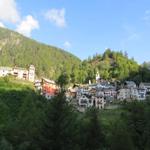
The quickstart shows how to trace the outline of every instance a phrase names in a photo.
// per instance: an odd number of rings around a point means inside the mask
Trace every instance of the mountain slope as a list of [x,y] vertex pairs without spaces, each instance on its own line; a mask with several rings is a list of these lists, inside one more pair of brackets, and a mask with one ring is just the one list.
[[[139,74],[139,67],[140,67],[137,62],[133,59],[128,58],[127,53],[124,54],[123,52],[113,51],[109,49],[108,49],[102,54],[97,54],[92,58],[86,59],[88,60],[83,61],[84,71],[84,78],[85,76],[87,79],[85,80],[93,80],[95,77],[96,72],[99,72],[100,76],[104,79],[115,80],[133,80],[134,77]],[[86,77],[86,73],[88,75],[87,77]],[[87,73],[85,72],[89,72]]]
[[31,39],[25,37],[13,31],[7,30],[9,29],[0,28],[0,66],[12,66],[27,67],[31,64],[34,64],[36,68],[36,74],[39,76],[45,76],[54,79],[56,79],[59,75],[64,69],[68,71],[69,72],[71,72],[72,67],[80,64],[80,59],[71,54],[65,51],[55,47],[39,43]]

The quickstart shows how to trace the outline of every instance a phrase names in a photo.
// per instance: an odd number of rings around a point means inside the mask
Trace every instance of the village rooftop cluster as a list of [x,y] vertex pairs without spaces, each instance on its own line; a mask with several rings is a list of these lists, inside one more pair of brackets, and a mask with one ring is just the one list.
[[[122,102],[123,101],[128,101],[128,102],[132,101],[137,100],[141,101],[146,99],[146,97],[148,97],[150,93],[150,83],[141,83],[138,87],[135,82],[131,81],[126,81],[122,84],[118,86],[118,84],[114,83],[110,83],[109,81],[103,80],[100,76],[98,72],[96,75],[96,83],[92,85],[90,81],[89,84],[85,85],[74,85],[73,87],[69,87],[66,92],[66,96],[67,100],[73,104],[79,111],[83,111],[87,108],[93,106],[98,108],[101,109],[105,108],[107,104],[109,104],[117,100],[118,101]],[[40,90],[42,95],[44,95],[47,99],[51,99],[53,97],[58,93],[59,89],[59,88],[54,81],[45,78],[41,78],[43,79],[39,81],[40,80],[35,81],[35,85],[36,89]]]
[[[140,83],[138,87],[135,82],[131,81],[126,81],[122,84],[118,86],[118,85],[114,83],[110,83],[109,81],[103,80],[100,76],[98,72],[97,71],[96,78],[96,83],[92,85],[90,81],[89,84],[85,85],[74,85],[73,87],[69,87],[66,92],[66,96],[68,101],[71,102],[81,111],[89,107],[94,106],[100,109],[101,109],[105,108],[106,104],[111,103],[116,100],[121,101],[130,101],[137,100],[141,101],[146,99],[146,97],[150,95],[150,83]],[[55,81],[44,78],[39,79],[41,80],[36,80],[35,77],[35,67],[31,64],[28,69],[20,68],[16,67],[12,68],[8,67],[0,67],[0,77],[4,77],[10,75],[22,80],[27,80],[34,83],[35,88],[40,91],[40,92],[46,99],[50,99],[56,95],[59,91],[59,87],[55,82]]]
[[94,84],[90,84],[83,86],[76,86],[73,88],[68,89],[67,96],[67,98],[71,100],[72,98],[74,101],[74,103],[76,103],[79,109],[80,110],[84,110],[84,109],[89,107],[94,106],[100,109],[102,109],[109,105],[106,104],[110,104],[115,101],[120,102],[124,101],[128,101],[128,102],[136,100],[141,101],[146,100],[147,97],[150,96],[150,83],[140,83],[138,87],[135,82],[131,81],[126,81],[122,84],[118,86],[118,85],[114,83],[110,83],[109,81],[104,80],[100,78],[99,74],[97,74],[96,77],[96,83]]

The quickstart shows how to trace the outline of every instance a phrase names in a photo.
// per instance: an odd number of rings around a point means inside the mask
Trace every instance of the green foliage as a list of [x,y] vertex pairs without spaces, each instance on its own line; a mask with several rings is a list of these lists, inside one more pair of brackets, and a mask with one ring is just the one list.
[[101,77],[104,79],[109,79],[124,80],[131,77],[133,78],[135,75],[139,73],[139,65],[132,59],[130,59],[128,58],[126,53],[124,54],[121,52],[116,52],[109,49],[107,50],[106,50],[102,56],[100,55],[92,56],[94,57],[84,61],[83,61],[82,65],[82,69],[79,71],[85,72],[84,75],[84,77],[83,82],[87,82],[89,80],[93,80],[95,79],[95,75],[97,71],[99,72]]
[[13,148],[11,144],[4,138],[2,138],[0,142],[0,150],[13,150]]
[[36,69],[36,74],[39,76],[44,76],[52,79],[57,80],[58,78],[64,70],[72,83],[86,83],[90,80],[94,82],[95,80],[95,74],[98,70],[101,76],[101,77],[105,79],[109,79],[113,78],[119,80],[123,80],[131,76],[136,78],[138,78],[137,74],[139,70],[139,66],[134,60],[127,57],[127,53],[123,54],[122,52],[116,52],[109,49],[106,50],[103,55],[97,54],[82,62],[78,58],[71,54],[58,48],[52,46],[48,46],[27,38],[19,34],[12,31],[6,29],[0,28],[0,45],[1,49],[0,52],[0,66],[18,66],[28,68],[30,64],[35,65]]
[[[119,108],[111,110],[98,110],[94,108],[89,109],[84,113],[80,113],[75,110],[66,100],[66,98],[63,92],[59,94],[51,100],[47,100],[36,93],[35,92],[29,83],[14,83],[17,82],[10,79],[5,83],[5,79],[1,79],[0,84],[0,149],[5,150],[51,150],[99,150],[103,149],[118,150],[149,150],[150,144],[150,102],[149,98],[144,102],[139,102],[137,101],[129,103],[124,104],[124,107]],[[9,88],[5,87],[9,86]]]
[[82,134],[81,135],[81,149],[86,150],[98,150],[104,148],[105,139],[104,135],[102,131],[102,127],[100,123],[99,116],[98,118],[99,113],[97,109],[96,108],[92,108],[88,110],[85,115],[84,122],[82,124],[81,130],[80,128]]
[[66,101],[64,93],[62,92],[49,103],[48,109],[46,112],[46,119],[44,120],[44,124],[42,132],[42,149],[47,150],[76,150],[75,148],[74,137],[74,133],[76,129],[75,122],[76,118],[72,108]]
[[71,54],[65,51],[55,47],[39,43],[33,40],[27,38],[19,34],[4,28],[0,28],[0,66],[9,66],[11,67],[16,66],[28,68],[31,63],[36,67],[36,72],[37,76],[44,76],[52,79],[57,80],[64,70],[67,75],[72,83],[88,83],[89,80],[95,82],[95,75],[98,70],[102,78],[107,79],[114,79],[119,80],[132,79],[138,83],[141,81],[150,81],[149,63],[145,63],[140,67],[134,59],[129,59],[126,51],[125,53],[121,52],[112,51],[111,49],[107,49],[102,55],[97,54],[92,57],[90,57],[82,62],[78,58]]
[[149,82],[150,80],[150,67],[149,63],[147,63],[145,62],[140,68],[139,75],[138,73],[139,77],[138,80],[144,82]]
[[142,150],[149,149],[149,145],[150,131],[150,123],[149,118],[150,110],[150,106],[148,101],[143,103],[144,102],[137,102],[135,101],[130,104],[126,104],[128,105],[124,108],[126,108],[127,112],[124,116],[128,130],[130,131],[131,139],[133,141],[134,147],[138,150]]
[[33,84],[27,81],[24,81],[16,79],[9,77],[3,77],[5,78],[0,78],[0,92],[1,90],[4,91],[11,91],[9,90],[13,91],[11,90],[20,91],[28,89],[32,89],[33,91]]
[[39,76],[43,76],[54,79],[57,79],[58,77],[61,73],[65,67],[70,75],[73,66],[77,66],[80,64],[80,60],[76,57],[68,52],[65,51],[55,47],[42,44],[30,39],[23,36],[19,34],[9,30],[8,29],[0,28],[0,49],[1,47],[0,54],[0,66],[8,66],[13,67],[15,66],[28,68],[30,64],[31,64],[35,65],[36,69],[36,74]]
[[61,89],[65,89],[66,86],[69,82],[69,77],[66,73],[63,73],[58,77],[57,82],[58,86],[59,85]]
[[[37,149],[38,150],[37,144],[35,138],[39,135],[39,131],[41,127],[42,123],[42,119],[44,115],[44,110],[47,101],[42,97],[34,92],[33,89],[30,84],[26,83],[14,83],[17,81],[9,80],[9,82],[4,82],[4,79],[1,79],[0,82],[0,138],[1,140],[0,145],[0,149],[9,149],[22,150],[20,149],[29,150],[33,150]],[[10,88],[5,88],[8,86]]]
[[110,150],[134,150],[134,144],[132,142],[130,134],[128,131],[128,130],[125,124],[123,123],[125,122],[119,122],[119,121],[116,123],[115,124],[112,131],[111,139]]
[[[32,84],[28,82],[14,79],[11,77],[0,78],[0,150],[63,150],[99,150],[103,149],[116,150],[149,150],[150,146],[150,102],[149,97],[146,102],[139,102],[127,103],[124,108],[122,108],[111,110],[99,110],[92,108],[81,114],[74,109],[67,101],[63,91],[53,99],[49,101],[35,92]],[[105,51],[103,55],[96,55],[80,63],[80,61],[71,55],[56,48],[43,45],[28,39],[16,33],[4,29],[0,29],[0,46],[2,46],[2,50],[0,52],[0,65],[12,65],[16,64],[23,67],[27,66],[31,63],[37,67],[38,75],[44,75],[56,79],[61,88],[64,89],[69,82],[74,83],[84,83],[90,80],[94,81],[97,70],[104,79],[109,79],[113,78],[117,80],[132,79],[138,83],[141,81],[150,81],[150,76],[149,63],[144,63],[141,67],[132,59],[128,59],[127,53],[117,52],[112,51],[109,49]],[[35,60],[33,63],[33,54],[35,56]]]

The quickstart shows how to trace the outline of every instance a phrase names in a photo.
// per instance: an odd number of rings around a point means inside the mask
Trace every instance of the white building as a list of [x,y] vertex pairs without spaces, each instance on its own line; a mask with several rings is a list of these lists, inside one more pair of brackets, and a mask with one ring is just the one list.
[[147,83],[141,82],[139,86],[139,88],[146,89],[147,92],[150,92],[150,83]]
[[127,88],[123,88],[125,89],[120,89],[118,92],[117,99],[120,100],[140,100],[145,99],[145,94],[147,94],[142,92],[145,92],[141,89],[139,90],[136,88],[129,88],[131,89]]
[[13,67],[13,70],[12,75],[13,75],[17,78],[19,79],[28,80],[28,70],[27,69],[15,67],[14,69]]
[[145,100],[146,98],[146,89],[139,88],[138,91],[139,95],[138,100]]
[[78,100],[78,105],[81,107],[87,108],[91,105],[90,104],[89,98],[88,98],[84,95],[80,96],[80,98]]
[[97,90],[96,95],[98,97],[104,97],[105,96],[104,91],[100,90]]
[[104,99],[104,97],[95,97],[97,96],[88,97],[84,95],[83,95],[79,98],[78,103],[78,105],[83,108],[93,107],[91,106],[98,108],[99,109],[103,109],[104,108],[106,103]]
[[118,91],[117,98],[119,100],[126,100],[131,98],[130,95],[130,89],[129,89],[123,88],[125,89],[121,89]]
[[32,82],[34,82],[35,78],[35,69],[34,65],[30,65],[28,73],[28,80]]
[[128,88],[136,88],[136,83],[133,81],[125,81],[125,87]]
[[106,103],[104,99],[104,97],[92,97],[92,106],[93,106],[99,109],[103,109],[104,108]]
[[12,74],[13,70],[12,68],[8,67],[0,67],[0,77],[4,77],[10,74]]
[[37,90],[42,90],[42,81],[40,80],[35,80],[34,85]]
[[28,81],[34,82],[35,78],[35,67],[32,65],[31,64],[28,70],[24,68],[14,67],[15,68],[5,67],[0,67],[0,77],[4,77],[10,75],[11,75],[19,79],[26,80],[30,80]]
[[131,99],[137,100],[139,97],[139,93],[137,88],[131,88],[130,91],[130,95]]

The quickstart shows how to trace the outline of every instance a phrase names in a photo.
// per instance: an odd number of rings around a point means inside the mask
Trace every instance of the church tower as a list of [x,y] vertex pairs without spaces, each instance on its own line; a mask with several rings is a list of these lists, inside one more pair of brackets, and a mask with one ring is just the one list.
[[34,65],[30,65],[29,69],[28,76],[29,81],[34,82],[35,80],[35,69]]
[[97,70],[96,77],[96,82],[97,84],[100,80],[100,76],[98,71]]

